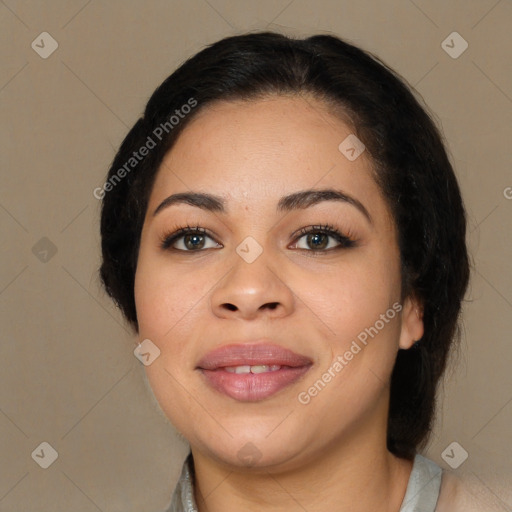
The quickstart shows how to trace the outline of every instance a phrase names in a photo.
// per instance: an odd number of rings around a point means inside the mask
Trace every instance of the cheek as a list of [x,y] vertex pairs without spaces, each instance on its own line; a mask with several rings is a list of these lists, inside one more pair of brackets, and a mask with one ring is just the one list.
[[197,416],[191,396],[196,396],[197,392],[188,382],[187,386],[188,392],[183,392],[184,373],[191,371],[191,363],[190,350],[185,342],[190,331],[190,326],[200,321],[198,314],[201,299],[205,292],[197,285],[198,279],[185,273],[178,274],[174,268],[155,258],[146,258],[141,253],[135,278],[135,298],[139,328],[139,340],[149,339],[160,349],[160,355],[149,365],[144,368],[154,395],[166,415],[180,432],[185,431],[189,420],[184,421],[184,418]]
[[313,288],[308,302],[321,319],[318,323],[329,326],[329,334],[317,345],[320,356],[317,370],[303,385],[297,398],[298,402],[307,406],[304,411],[315,411],[326,425],[339,425],[344,422],[351,423],[353,419],[363,417],[379,402],[386,390],[396,357],[400,328],[400,311],[399,294],[389,274],[352,269],[350,272],[340,271],[324,282],[320,282]]
[[303,403],[315,400],[314,409],[320,411],[325,409],[327,422],[333,403],[352,411],[356,416],[377,400],[385,389],[395,361],[400,330],[400,290],[399,265],[395,258],[387,257],[382,253],[365,253],[365,258],[354,258],[327,275],[318,274],[314,280],[311,274],[305,274],[295,283],[297,295],[305,297],[304,301],[314,313],[312,318],[327,334],[318,346],[320,365],[314,375],[304,383],[299,401]]
[[298,297],[302,298],[318,321],[328,327],[329,338],[343,343],[356,336],[363,330],[371,326],[396,302],[400,300],[400,284],[397,265],[393,262],[387,262],[378,257],[371,257],[363,264],[361,260],[349,262],[326,274],[319,273],[315,275],[309,272],[295,274],[292,286]]
[[199,303],[204,294],[200,278],[196,273],[178,272],[176,268],[157,258],[147,259],[142,255],[139,261],[135,278],[135,287],[134,292],[140,335],[158,340],[170,337],[183,318],[187,317]]

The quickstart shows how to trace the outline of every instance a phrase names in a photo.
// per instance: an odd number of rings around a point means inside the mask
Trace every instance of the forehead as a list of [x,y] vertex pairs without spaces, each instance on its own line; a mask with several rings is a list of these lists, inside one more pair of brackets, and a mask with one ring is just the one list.
[[227,202],[249,209],[252,205],[261,207],[265,201],[274,207],[280,197],[299,190],[314,188],[336,188],[369,203],[368,209],[373,208],[376,214],[384,214],[386,209],[379,189],[372,176],[372,162],[364,151],[356,160],[349,160],[339,148],[341,143],[354,135],[354,128],[331,113],[327,105],[309,96],[274,96],[250,101],[219,101],[209,105],[197,113],[181,134],[164,159],[158,173],[150,202],[150,208],[171,193],[195,190],[214,193],[225,198]]

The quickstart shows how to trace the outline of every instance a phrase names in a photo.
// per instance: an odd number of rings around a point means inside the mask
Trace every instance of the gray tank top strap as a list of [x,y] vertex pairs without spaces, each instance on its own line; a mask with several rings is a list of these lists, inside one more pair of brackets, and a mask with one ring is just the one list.
[[418,454],[415,457],[413,466],[404,498],[399,512],[435,512],[436,507],[439,496],[442,476],[442,469],[434,462]]

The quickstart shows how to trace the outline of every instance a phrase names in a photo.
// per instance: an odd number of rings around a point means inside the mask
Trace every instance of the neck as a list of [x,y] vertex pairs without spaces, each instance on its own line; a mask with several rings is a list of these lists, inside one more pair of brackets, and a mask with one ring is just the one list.
[[305,510],[312,512],[329,510],[359,512],[378,510],[384,512],[398,512],[404,497],[413,462],[396,457],[387,450],[385,436],[382,436],[382,426],[378,420],[366,428],[358,427],[348,440],[345,434],[342,443],[337,439],[307,460],[302,460],[291,469],[281,470],[277,466],[253,469],[249,471],[223,465],[192,448],[196,477],[195,494],[199,512],[222,512],[238,510],[283,512],[293,510]]

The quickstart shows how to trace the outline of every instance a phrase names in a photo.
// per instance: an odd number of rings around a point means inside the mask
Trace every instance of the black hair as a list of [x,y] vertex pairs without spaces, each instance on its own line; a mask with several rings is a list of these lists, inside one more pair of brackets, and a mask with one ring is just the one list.
[[[465,239],[466,216],[458,184],[439,130],[406,81],[374,55],[332,35],[320,35],[299,39],[272,32],[261,32],[228,37],[214,43],[186,61],[159,86],[149,99],[143,115],[128,133],[113,161],[106,182],[99,195],[103,198],[101,216],[102,262],[100,274],[105,287],[134,329],[138,330],[134,293],[134,282],[141,232],[154,179],[165,154],[170,150],[180,133],[202,108],[215,101],[251,100],[272,95],[308,93],[332,106],[345,119],[350,119],[356,135],[364,144],[372,162],[374,175],[396,223],[401,260],[402,298],[413,295],[423,304],[424,337],[409,350],[399,350],[391,379],[387,441],[388,449],[398,456],[411,459],[428,439],[434,416],[437,385],[445,369],[450,348],[459,338],[458,320],[469,277],[469,263]],[[152,145],[143,158],[138,149]]]

